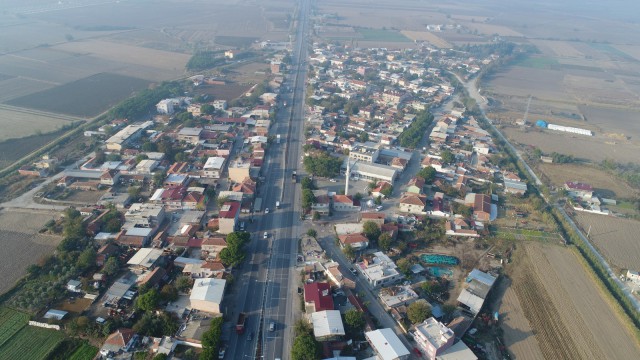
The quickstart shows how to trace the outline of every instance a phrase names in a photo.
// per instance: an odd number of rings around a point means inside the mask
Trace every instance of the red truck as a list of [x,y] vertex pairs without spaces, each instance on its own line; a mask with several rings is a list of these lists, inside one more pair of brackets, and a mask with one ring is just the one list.
[[240,313],[236,325],[236,330],[237,334],[243,334],[245,329],[246,320],[247,318],[246,313]]

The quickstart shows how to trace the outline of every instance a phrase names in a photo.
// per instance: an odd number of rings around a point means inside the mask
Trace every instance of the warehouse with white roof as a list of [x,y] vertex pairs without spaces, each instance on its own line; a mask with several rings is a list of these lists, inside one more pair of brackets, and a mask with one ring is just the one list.
[[201,311],[212,313],[220,313],[220,305],[222,301],[226,284],[226,280],[222,279],[205,278],[203,279],[196,279],[193,286],[190,297],[191,308]]

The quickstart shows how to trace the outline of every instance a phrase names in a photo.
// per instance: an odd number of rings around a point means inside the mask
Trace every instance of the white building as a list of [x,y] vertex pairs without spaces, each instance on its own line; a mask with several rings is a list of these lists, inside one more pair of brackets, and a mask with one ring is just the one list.
[[404,345],[391,328],[385,328],[365,333],[365,337],[375,352],[378,360],[401,360],[408,359],[410,355],[409,350]]
[[209,157],[203,167],[203,175],[206,177],[216,179],[220,178],[227,158],[221,157]]
[[467,277],[465,282],[463,284],[463,289],[457,300],[463,307],[467,308],[475,315],[479,313],[489,292],[497,278],[474,268]]
[[139,124],[135,124],[129,125],[112,136],[106,140],[106,144],[107,150],[117,151],[121,151],[125,145],[134,140],[138,138],[142,135],[143,130],[153,125],[153,121],[149,121]]
[[435,360],[437,355],[442,354],[447,349],[452,346],[455,340],[455,335],[453,331],[432,317],[431,317],[416,326],[413,336],[418,345],[429,360]]
[[376,287],[390,285],[403,278],[403,276],[397,269],[396,265],[388,256],[381,252],[377,252],[370,256],[364,258],[363,262],[358,264],[361,270],[361,272],[365,277],[371,286]]
[[339,310],[326,310],[322,311],[311,313],[311,318],[315,338],[319,341],[326,341],[335,339],[345,335],[345,331],[340,312]]
[[175,110],[174,111],[174,106],[176,106],[177,105],[175,99],[163,99],[157,104],[156,105],[156,109],[158,113],[163,114],[173,114]]
[[[393,184],[397,174],[397,169],[390,166],[379,164],[358,162],[353,164],[353,160],[349,160],[352,162],[350,166],[350,172],[352,177],[356,177],[363,180],[370,181],[386,181]],[[343,171],[345,171],[347,166],[347,162],[346,160],[342,167]]]
[[593,132],[592,131],[580,128],[570,127],[553,124],[550,124],[546,127],[550,130],[560,131],[565,132],[576,134],[589,136],[593,136]]
[[222,301],[226,284],[226,280],[222,279],[208,278],[203,279],[196,279],[193,286],[190,297],[191,307],[197,310],[212,313],[220,313],[220,305]]

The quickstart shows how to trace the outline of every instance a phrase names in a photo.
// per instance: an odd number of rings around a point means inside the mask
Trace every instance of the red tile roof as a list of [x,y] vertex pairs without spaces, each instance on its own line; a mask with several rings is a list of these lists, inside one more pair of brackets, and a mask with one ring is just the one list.
[[236,202],[225,202],[219,212],[219,217],[221,218],[225,218],[230,219],[235,218],[236,215],[240,209],[240,203]]
[[107,344],[121,347],[125,347],[136,333],[132,330],[127,328],[121,328],[115,332],[110,335],[104,343]]
[[334,310],[334,305],[333,300],[331,294],[330,284],[326,283],[313,283],[309,284],[304,284],[304,302],[315,302],[315,311]]

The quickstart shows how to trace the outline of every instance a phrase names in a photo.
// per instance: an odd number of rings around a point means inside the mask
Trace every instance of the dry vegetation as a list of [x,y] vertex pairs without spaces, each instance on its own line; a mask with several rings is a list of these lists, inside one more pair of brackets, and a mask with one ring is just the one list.
[[2,210],[0,213],[0,241],[3,245],[2,258],[0,262],[0,271],[3,275],[0,284],[0,293],[3,293],[12,287],[18,279],[25,275],[28,266],[37,262],[39,258],[51,253],[61,239],[60,237],[40,234],[38,232],[48,220],[52,219],[55,216],[44,213],[30,213]]
[[586,232],[591,228],[590,233],[590,238],[594,244],[598,247],[603,256],[615,266],[622,269],[637,269],[640,262],[640,241],[637,240],[640,233],[640,222],[635,220],[585,213],[576,211],[574,218]]
[[597,286],[585,271],[576,255],[566,248],[536,243],[528,243],[519,246],[513,265],[508,269],[518,301],[534,332],[543,355],[547,359],[627,359],[636,358],[640,352],[637,341],[629,330],[629,325],[614,311]]

